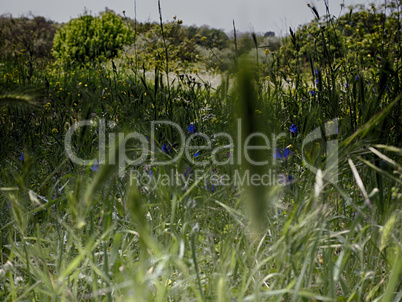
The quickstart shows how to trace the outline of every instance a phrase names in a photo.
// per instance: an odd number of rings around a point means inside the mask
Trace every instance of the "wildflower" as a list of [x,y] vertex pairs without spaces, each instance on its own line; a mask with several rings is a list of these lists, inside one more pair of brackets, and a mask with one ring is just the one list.
[[261,114],[262,112],[262,111],[257,109],[257,110],[254,111],[258,114]]
[[16,286],[21,286],[23,284],[24,280],[24,278],[20,276],[19,276],[15,278],[14,282]]
[[304,101],[307,99],[304,97],[301,99]]
[[99,162],[97,159],[92,166],[89,168],[93,171],[98,171],[99,169]]
[[294,124],[292,124],[290,128],[290,132],[296,135],[297,135],[298,131],[298,126],[297,126]]
[[196,153],[195,152],[193,156],[195,157],[198,157],[200,154],[198,150]]
[[318,69],[315,69],[315,74],[318,75]]
[[195,133],[196,129],[195,125],[191,124],[190,124],[187,130],[191,133]]
[[264,51],[265,55],[267,55],[271,52],[270,51],[269,49],[265,49]]
[[308,92],[313,96],[315,95],[315,93],[312,89],[311,91]]
[[203,42],[207,40],[207,38],[208,37],[204,36],[201,38],[201,42],[202,40]]
[[344,86],[346,88],[348,88],[348,83],[345,83]]
[[315,83],[318,84],[319,84],[319,80],[317,79],[315,79]]
[[355,77],[355,81],[358,81],[359,80],[359,76],[357,74]]
[[58,129],[54,128],[52,129],[52,133],[58,133],[59,132]]
[[24,152],[22,152],[20,158],[19,156],[19,160],[24,161]]
[[167,154],[169,154],[169,151],[166,145],[166,143],[163,143],[162,148],[161,146],[162,151],[166,153]]
[[278,148],[276,148],[275,154],[275,158],[278,159],[283,159],[287,160],[288,158],[292,153],[289,148],[285,147],[282,151]]

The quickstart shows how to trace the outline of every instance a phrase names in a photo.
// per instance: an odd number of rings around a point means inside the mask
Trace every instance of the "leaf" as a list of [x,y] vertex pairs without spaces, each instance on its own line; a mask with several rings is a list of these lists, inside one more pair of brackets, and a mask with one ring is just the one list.
[[368,196],[367,192],[364,187],[364,185],[360,176],[356,168],[356,167],[351,159],[348,159],[348,162],[352,170],[353,175],[359,188],[362,193],[366,203],[371,209],[372,206]]

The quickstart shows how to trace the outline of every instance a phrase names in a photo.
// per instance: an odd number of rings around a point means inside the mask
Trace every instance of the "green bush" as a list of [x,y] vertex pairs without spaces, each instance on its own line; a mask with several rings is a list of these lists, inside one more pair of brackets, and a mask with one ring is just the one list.
[[55,34],[52,51],[55,58],[60,61],[69,63],[73,62],[81,64],[93,61],[98,58],[112,58],[116,56],[118,51],[122,46],[130,43],[131,39],[131,34],[129,29],[123,21],[123,19],[112,11],[105,11],[98,17],[94,17],[90,15],[85,15],[75,19],[70,20],[67,24],[59,29]]

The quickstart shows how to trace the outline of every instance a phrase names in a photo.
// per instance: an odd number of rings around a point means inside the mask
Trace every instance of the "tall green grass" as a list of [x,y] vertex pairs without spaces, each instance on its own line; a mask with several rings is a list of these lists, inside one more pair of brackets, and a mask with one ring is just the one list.
[[[387,66],[362,66],[357,80],[355,70],[348,71],[348,62],[339,63],[330,48],[323,52],[317,51],[303,67],[301,53],[295,65],[285,62],[289,57],[273,54],[267,64],[235,57],[236,72],[215,89],[187,74],[169,75],[169,54],[156,70],[130,68],[123,62],[114,61],[91,69],[80,67],[63,70],[51,66],[35,72],[26,83],[22,70],[15,78],[1,77],[0,132],[2,157],[0,164],[0,300],[9,301],[398,301],[401,297],[402,254],[401,245],[401,150],[396,129],[401,123],[394,117],[402,105],[394,79],[387,77]],[[123,178],[118,176],[116,166],[108,163],[99,167],[75,165],[64,153],[64,134],[75,121],[93,119],[93,127],[84,127],[74,138],[74,150],[79,156],[89,159],[97,156],[99,117],[115,122],[116,126],[107,126],[107,134],[136,131],[148,136],[152,120],[171,120],[185,129],[192,123],[198,131],[212,137],[214,146],[228,145],[227,141],[214,136],[221,131],[235,134],[237,117],[242,119],[242,135],[259,132],[269,135],[287,133],[276,143],[280,151],[287,147],[293,152],[287,160],[273,160],[274,146],[250,153],[257,159],[269,159],[266,166],[248,165],[244,159],[240,165],[219,166],[212,164],[201,167],[203,179],[192,177],[187,187],[130,181],[130,170],[155,179],[164,175],[194,173],[197,167],[183,158],[167,166],[155,166],[150,160],[139,166],[127,166]],[[271,169],[286,179],[290,174],[293,178],[284,185],[273,184],[268,187],[240,186],[232,181],[227,187],[206,182],[212,174],[233,173],[236,168],[262,174]],[[160,160],[175,156],[180,146],[179,135],[170,129],[159,126],[155,143],[155,158]],[[338,140],[338,182],[334,184],[323,179],[328,158],[326,146],[328,140]],[[329,46],[340,42],[333,31],[337,24],[332,19],[329,26],[321,28],[316,42]],[[325,137],[325,123],[339,117],[339,134]],[[306,145],[302,154],[303,139],[319,126],[323,138]],[[237,155],[237,141],[217,155],[222,160]],[[126,148],[128,155],[135,156],[140,145],[128,141]],[[212,154],[201,151],[196,160],[209,160]],[[318,168],[316,174],[307,169],[303,158]],[[112,140],[107,149],[118,151],[122,147]],[[298,125],[298,134],[290,134],[292,124]],[[269,81],[261,76],[268,65]],[[169,155],[160,150],[164,142],[169,149]],[[292,45],[298,50],[297,37],[294,33]],[[367,80],[372,69],[378,75]],[[26,90],[36,97],[26,97]]]

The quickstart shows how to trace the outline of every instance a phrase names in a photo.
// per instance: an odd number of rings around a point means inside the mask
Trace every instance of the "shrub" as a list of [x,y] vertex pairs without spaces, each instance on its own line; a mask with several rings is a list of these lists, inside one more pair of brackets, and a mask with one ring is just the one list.
[[55,58],[60,61],[69,63],[73,62],[81,64],[93,61],[98,58],[112,58],[116,56],[118,51],[122,46],[130,43],[131,39],[131,34],[129,29],[123,21],[123,19],[112,11],[108,10],[100,14],[99,18],[88,15],[84,15],[70,21],[56,32],[54,39],[52,52]]
[[21,51],[25,52],[29,58],[49,58],[50,56],[52,45],[51,40],[52,42],[56,29],[56,25],[53,21],[47,20],[43,17],[30,15],[27,17],[14,18],[10,15],[0,15],[0,57],[5,60],[9,59],[16,52],[20,53]]

